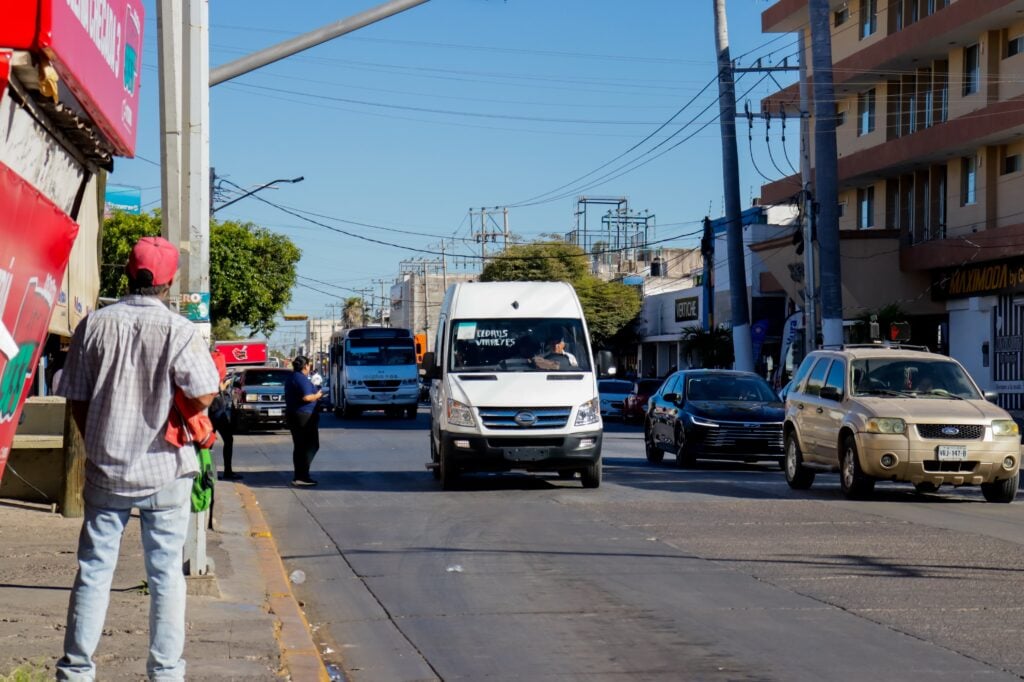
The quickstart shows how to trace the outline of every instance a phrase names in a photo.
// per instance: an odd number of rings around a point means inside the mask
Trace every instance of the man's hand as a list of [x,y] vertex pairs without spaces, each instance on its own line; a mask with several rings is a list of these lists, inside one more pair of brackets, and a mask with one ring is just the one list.
[[192,398],[185,395],[185,398],[190,407],[197,412],[201,411],[209,406],[218,394],[215,393],[205,395]]

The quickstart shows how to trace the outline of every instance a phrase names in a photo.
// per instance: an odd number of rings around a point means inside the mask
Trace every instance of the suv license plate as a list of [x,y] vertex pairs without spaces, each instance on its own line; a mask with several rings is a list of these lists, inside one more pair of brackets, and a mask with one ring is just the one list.
[[967,446],[959,446],[939,445],[937,451],[938,461],[963,461],[967,459]]
[[272,409],[268,410],[268,416],[274,417],[283,415],[283,409]]

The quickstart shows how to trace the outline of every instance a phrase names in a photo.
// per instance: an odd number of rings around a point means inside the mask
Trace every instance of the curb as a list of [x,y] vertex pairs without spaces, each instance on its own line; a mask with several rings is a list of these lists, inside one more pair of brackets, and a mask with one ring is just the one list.
[[330,678],[312,637],[308,622],[292,592],[288,578],[274,539],[253,492],[243,484],[236,483],[235,488],[248,519],[250,536],[256,548],[258,565],[266,586],[266,601],[270,612],[276,619],[275,638],[279,645],[283,667],[293,680],[317,680],[321,682],[330,682]]

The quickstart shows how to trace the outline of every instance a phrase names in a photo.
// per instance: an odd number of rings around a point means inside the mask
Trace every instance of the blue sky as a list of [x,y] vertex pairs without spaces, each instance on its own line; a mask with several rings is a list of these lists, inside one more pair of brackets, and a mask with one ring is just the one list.
[[[577,194],[628,196],[631,208],[656,214],[658,240],[693,232],[700,217],[722,214],[721,145],[717,120],[717,86],[712,84],[673,122],[633,152],[581,182],[571,182],[610,161],[648,136],[715,78],[712,0],[434,0],[413,9],[211,89],[211,159],[218,175],[247,189],[277,178],[305,177],[304,182],[259,193],[270,202],[366,225],[313,218],[339,229],[402,246],[436,252],[442,238],[469,238],[468,208],[510,205],[511,230],[524,239],[571,230]],[[356,239],[290,215],[250,197],[218,213],[218,217],[250,221],[290,236],[304,250],[298,273],[322,292],[296,286],[289,312],[328,317],[326,306],[382,279],[393,280],[401,260],[429,255]],[[380,4],[380,0],[282,3],[217,0],[210,7],[211,67]],[[137,159],[118,159],[110,183],[142,187],[147,208],[159,206],[159,130],[155,2],[147,0]],[[763,0],[728,0],[731,49],[744,66],[763,56],[768,64],[796,54],[792,37],[760,34],[760,13],[770,5]],[[751,162],[746,120],[738,121],[742,198],[747,205],[763,180]],[[785,151],[777,121],[773,122],[770,145],[775,164],[787,174],[797,161],[797,124],[790,120]],[[737,81],[738,109],[743,111],[745,91],[755,111],[761,97],[779,88],[770,80],[751,73]],[[759,170],[773,178],[781,175],[771,163],[763,122],[755,122],[753,156]],[[643,166],[599,184],[591,182],[635,159],[645,161],[692,134],[690,139]],[[471,243],[455,241],[447,253],[477,253]],[[531,207],[513,205],[568,184]],[[287,343],[291,328],[285,324],[272,340]],[[650,155],[639,156],[673,134],[677,135]],[[693,245],[689,237],[665,245]],[[780,73],[782,85],[795,79]]]

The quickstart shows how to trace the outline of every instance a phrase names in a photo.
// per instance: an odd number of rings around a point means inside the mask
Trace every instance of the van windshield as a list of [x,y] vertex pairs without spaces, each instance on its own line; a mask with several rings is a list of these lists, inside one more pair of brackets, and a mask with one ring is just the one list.
[[451,372],[554,372],[591,371],[590,351],[581,320],[565,318],[502,318],[498,319],[454,320],[451,327],[451,355],[449,365]]

